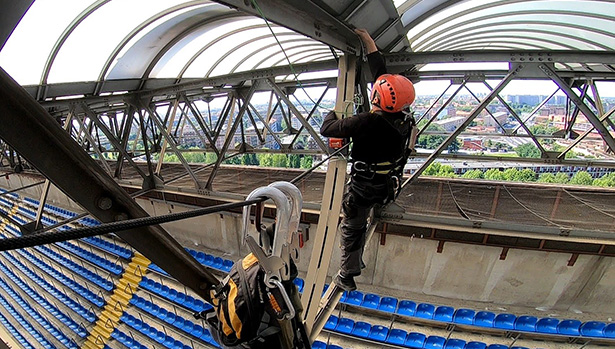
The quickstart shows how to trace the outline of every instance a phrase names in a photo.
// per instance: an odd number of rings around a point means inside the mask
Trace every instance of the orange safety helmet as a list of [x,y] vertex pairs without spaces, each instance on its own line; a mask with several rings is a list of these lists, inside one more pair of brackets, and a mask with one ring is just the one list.
[[383,74],[377,78],[373,86],[370,103],[386,112],[393,113],[399,112],[408,106],[412,104],[415,99],[415,90],[412,82],[404,76],[396,74]]

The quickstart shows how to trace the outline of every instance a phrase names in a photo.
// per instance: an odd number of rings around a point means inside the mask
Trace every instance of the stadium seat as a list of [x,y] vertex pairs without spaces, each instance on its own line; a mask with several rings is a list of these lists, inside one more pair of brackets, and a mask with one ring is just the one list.
[[333,315],[330,315],[328,319],[324,326],[324,329],[330,330],[334,330],[338,322],[338,317]]
[[352,335],[363,338],[367,338],[371,328],[373,326],[369,323],[361,321],[356,321],[358,322],[355,322],[354,326],[351,332]]
[[580,332],[582,336],[597,337],[604,337],[604,330],[606,326],[607,325],[603,322],[595,321],[591,321],[584,323],[580,328]]
[[537,321],[536,326],[536,332],[545,333],[557,334],[557,326],[559,323],[559,319],[553,318],[542,318]]
[[486,349],[487,347],[487,345],[485,343],[476,341],[471,341],[466,344],[465,349]]
[[469,325],[473,324],[474,317],[475,315],[475,311],[470,309],[467,309],[461,308],[456,310],[453,316],[453,322],[459,324],[465,324]]
[[509,349],[509,347],[505,345],[499,344],[492,344],[488,346],[487,349]]
[[453,316],[455,310],[453,307],[447,306],[440,306],[436,308],[433,318],[435,320],[445,322],[452,322]]
[[444,349],[464,349],[466,345],[466,341],[459,339],[457,339],[451,338],[447,340],[444,346]]
[[514,346],[512,347],[508,348],[510,349],[529,349],[531,348],[520,346]]
[[397,313],[401,315],[413,316],[415,314],[417,306],[415,302],[408,300],[403,300],[399,302],[399,307],[398,305]]
[[361,305],[362,301],[363,301],[364,295],[362,292],[358,291],[355,290],[348,293],[348,295],[346,299],[346,303],[348,304],[355,305]]
[[515,330],[519,331],[523,331],[534,332],[536,329],[536,324],[538,320],[535,316],[523,315],[517,318],[514,325]]
[[351,333],[354,327],[354,320],[347,318],[340,318],[335,328],[336,331],[339,332],[349,334]]
[[427,303],[420,303],[417,307],[415,314],[415,316],[426,319],[433,319],[435,308],[435,306],[431,304]]
[[407,336],[404,345],[405,347],[420,349],[424,347],[425,342],[426,338],[425,334],[414,332],[409,332]]
[[368,339],[381,342],[384,342],[386,339],[389,331],[388,328],[380,325],[373,325],[370,330],[368,335]]
[[606,325],[603,331],[604,337],[609,338],[615,338],[615,323],[611,323],[607,325]]
[[487,311],[479,311],[481,312],[477,312],[474,318],[474,325],[485,327],[493,327],[493,323],[495,318],[495,314],[493,312]]
[[314,341],[314,343],[312,343],[312,349],[326,349],[327,345],[324,343],[320,341]]
[[378,311],[379,310],[392,313],[396,312],[398,301],[396,298],[390,297],[382,297],[380,303],[378,307]]
[[304,284],[305,283],[303,279],[299,278],[295,278],[293,281],[293,282],[297,287],[298,291],[301,293],[303,292]]
[[513,330],[516,318],[515,314],[501,313],[496,316],[494,320],[494,326],[492,327],[496,328],[508,330]]
[[381,300],[380,296],[375,294],[370,293],[366,293],[368,294],[365,294],[362,302],[361,301],[361,306],[372,309],[377,309],[379,305]]
[[405,330],[401,329],[391,329],[385,342],[390,344],[399,345],[404,345],[406,338],[408,334]]
[[433,335],[428,337],[427,337],[426,341],[425,339],[424,349],[443,349],[446,341],[446,338],[438,336]]
[[565,319],[567,320],[562,320],[557,326],[557,330],[559,334],[561,334],[571,336],[580,336],[580,328],[582,324],[581,321],[572,319]]

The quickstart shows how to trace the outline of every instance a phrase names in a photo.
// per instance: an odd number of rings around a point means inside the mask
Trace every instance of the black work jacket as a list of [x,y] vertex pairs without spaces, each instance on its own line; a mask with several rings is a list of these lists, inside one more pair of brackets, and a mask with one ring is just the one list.
[[[351,138],[353,143],[351,151],[351,157],[353,161],[362,161],[369,164],[389,161],[394,162],[401,158],[405,150],[406,137],[393,125],[396,120],[403,121],[405,117],[404,113],[368,112],[361,113],[342,119],[338,119],[332,110],[325,118],[319,131],[324,137]],[[379,52],[375,52],[367,56],[370,68],[375,78],[386,73],[385,61]]]

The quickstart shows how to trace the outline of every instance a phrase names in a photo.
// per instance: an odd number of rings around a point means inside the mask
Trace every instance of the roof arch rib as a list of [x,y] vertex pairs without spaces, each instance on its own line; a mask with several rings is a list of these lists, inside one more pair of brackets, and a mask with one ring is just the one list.
[[561,43],[556,41],[534,36],[512,35],[501,34],[503,35],[494,35],[485,37],[475,38],[461,38],[450,43],[450,45],[444,46],[443,50],[454,50],[460,45],[464,45],[468,43],[476,43],[488,41],[491,41],[495,43],[500,42],[500,40],[508,41],[513,40],[521,42],[519,43],[537,42],[544,43],[544,45],[539,45],[541,50],[556,49],[573,49],[573,47],[569,45]]
[[[540,25],[556,25],[562,27],[578,30],[589,32],[605,36],[613,36],[613,34],[596,28],[570,23],[556,23],[548,21],[537,21],[529,20],[515,21],[511,20],[507,22],[498,22],[498,26],[504,23],[531,25],[531,24]],[[426,42],[430,42],[442,36],[448,36],[449,34],[446,29],[440,29],[439,31],[430,35],[429,37],[421,41]],[[486,27],[490,24],[484,24],[481,26],[476,22],[487,19],[485,16],[484,18],[468,20],[461,23],[460,26],[474,24],[478,27]],[[508,16],[505,14],[496,14],[488,17],[488,19],[503,17]],[[476,28],[471,26],[459,30],[467,31]],[[417,44],[419,47],[421,44]]]
[[[242,45],[237,45],[225,55],[218,59],[206,73],[205,77],[209,77],[212,73],[218,66],[224,60],[228,54],[232,54],[233,53],[242,47]],[[322,44],[316,43],[312,40],[304,39],[289,39],[291,40],[281,41],[282,44],[298,43],[302,42],[306,43],[301,47],[307,47],[311,46],[322,47]],[[273,47],[278,45],[277,42],[272,44],[264,46],[265,47],[260,47],[260,51],[268,47]],[[298,46],[291,46],[286,49],[292,49]],[[258,52],[252,52],[252,54],[246,56],[248,57]],[[259,40],[256,37],[255,40]],[[234,73],[234,70],[230,71]],[[262,38],[267,38],[265,37],[259,37]]]
[[36,99],[39,100],[44,97],[44,87],[47,83],[47,81],[52,66],[60,50],[70,35],[86,18],[111,0],[97,0],[80,13],[64,30],[62,34],[58,37],[45,63],[40,80],[40,87],[37,93]]
[[[177,83],[181,80],[183,76],[186,71],[203,52],[210,48],[217,43],[231,36],[248,30],[255,29],[265,28],[268,26],[264,24],[253,25],[236,29],[226,33],[218,37],[207,44],[200,49],[189,59],[181,70],[177,77]],[[205,76],[205,77],[209,77],[209,71]]]
[[[529,33],[541,35],[546,35],[555,36],[571,40],[583,42],[585,44],[598,47],[604,50],[609,50],[609,47],[595,41],[564,33],[536,28],[510,28],[512,29],[495,28],[489,25],[482,25],[475,28],[490,28],[490,29],[474,31],[470,34],[474,36],[485,34],[500,34],[508,32],[521,33]],[[456,32],[447,34],[447,39],[440,41],[435,41],[422,48],[421,51],[435,51],[444,50],[444,48],[449,43],[454,42],[464,36],[460,35],[468,31],[466,30],[460,30]],[[575,46],[569,46],[569,49],[575,49]]]
[[218,16],[214,18],[209,18],[203,22],[199,22],[187,28],[177,35],[170,41],[158,52],[154,58],[146,68],[141,78],[141,83],[138,89],[140,90],[143,89],[144,83],[149,77],[152,71],[166,53],[176,45],[176,44],[187,36],[207,25],[226,20],[235,19],[241,17],[248,17],[238,12],[234,12],[232,13],[228,13],[223,16]]
[[194,1],[171,7],[151,17],[137,26],[120,42],[109,56],[100,73],[97,82],[97,88],[94,94],[98,94],[103,81],[114,61],[124,47],[135,37],[142,31],[150,25],[168,15],[193,7],[208,6],[209,4],[202,1]]

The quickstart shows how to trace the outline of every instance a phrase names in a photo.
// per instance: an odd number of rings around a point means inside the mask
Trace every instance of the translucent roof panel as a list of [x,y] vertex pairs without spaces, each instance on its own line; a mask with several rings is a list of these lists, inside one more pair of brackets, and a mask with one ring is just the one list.
[[[45,64],[57,40],[63,32],[79,14],[87,8],[89,3],[79,0],[58,0],[56,1],[35,1],[26,13],[11,35],[0,53],[0,65],[17,81],[23,85],[32,85],[40,83]],[[41,30],[36,28],[46,28]]]
[[290,50],[289,57],[293,63],[321,59],[332,59],[333,55],[328,46],[293,31],[212,1],[154,0],[98,0],[94,1],[62,0],[51,2],[39,0],[33,3],[0,51],[0,65],[22,85],[35,85],[112,80],[166,78],[178,79],[222,75],[237,71],[243,71],[264,67],[268,64],[289,64],[282,50]]
[[[503,49],[612,50],[615,46],[615,35],[612,24],[615,19],[615,4],[611,1],[597,1],[539,0],[535,1],[501,0],[467,0],[439,9],[420,21],[414,22],[418,17],[415,12],[421,5],[424,13],[428,13],[428,1],[397,1],[399,11],[406,11],[401,15],[403,24],[409,27],[408,38],[411,43],[412,51],[428,51],[482,49]],[[445,2],[435,1],[431,3],[431,9]]]

